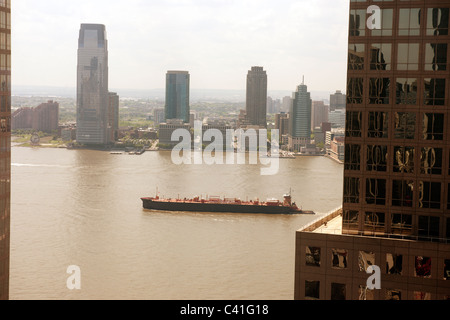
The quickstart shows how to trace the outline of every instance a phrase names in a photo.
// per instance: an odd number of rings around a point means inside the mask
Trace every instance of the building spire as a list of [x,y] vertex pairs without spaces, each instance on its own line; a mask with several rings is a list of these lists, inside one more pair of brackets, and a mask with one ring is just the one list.
[[303,74],[302,85],[306,84],[305,83],[305,80],[304,82],[305,78]]

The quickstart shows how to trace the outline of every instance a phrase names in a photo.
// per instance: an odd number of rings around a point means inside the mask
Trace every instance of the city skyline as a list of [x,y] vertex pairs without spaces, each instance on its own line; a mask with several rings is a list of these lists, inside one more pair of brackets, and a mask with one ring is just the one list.
[[[241,75],[251,65],[263,65],[268,72],[269,79],[268,90],[291,90],[297,85],[302,74],[307,74],[312,91],[332,91],[345,88],[346,48],[341,44],[347,35],[348,19],[341,19],[348,11],[348,1],[285,1],[275,4],[268,1],[228,2],[216,1],[210,2],[180,1],[146,4],[135,1],[128,3],[126,7],[114,1],[83,2],[75,4],[62,4],[56,1],[49,0],[44,2],[24,1],[18,3],[12,21],[16,31],[13,41],[14,50],[13,63],[16,71],[12,86],[52,86],[75,87],[76,75],[70,66],[76,61],[74,36],[80,23],[98,23],[107,26],[109,37],[111,78],[109,87],[128,89],[147,89],[164,88],[163,76],[167,70],[187,70],[196,75],[191,85],[193,89],[239,89],[245,87],[245,81]],[[211,80],[217,72],[223,75],[218,79]],[[29,44],[33,46],[33,55],[26,48]],[[308,43],[311,49],[305,50],[303,43]],[[41,77],[41,70],[45,70],[46,77]],[[329,75],[330,68],[336,71]],[[323,7],[330,8],[324,12]],[[20,24],[14,25],[17,20]]]

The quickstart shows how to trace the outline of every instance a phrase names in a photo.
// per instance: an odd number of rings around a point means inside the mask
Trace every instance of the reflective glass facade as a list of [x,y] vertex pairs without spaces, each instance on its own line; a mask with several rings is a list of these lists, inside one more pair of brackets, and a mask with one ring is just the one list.
[[0,300],[5,300],[9,298],[9,276],[10,254],[10,190],[11,168],[11,69],[11,4],[10,0],[0,0],[0,124],[1,128],[0,133]]
[[86,145],[92,144],[99,145],[108,143],[110,135],[108,127],[108,115],[109,104],[108,81],[108,56],[106,32],[105,26],[96,24],[82,24],[80,30],[78,52],[77,83],[77,142]]
[[166,120],[173,119],[180,119],[184,121],[182,122],[189,123],[190,121],[190,74],[186,71],[168,71],[166,75],[166,97],[165,114]]
[[[384,1],[360,1],[351,1],[349,38],[346,143],[346,152],[344,198],[344,213],[343,234],[399,237],[432,241],[445,241],[449,238],[450,210],[445,204],[449,202],[450,169],[449,90],[450,74],[448,70],[449,56],[448,44],[450,40],[448,32],[450,0]],[[367,21],[376,16],[375,12],[366,10],[372,5],[380,7],[381,29],[367,27]],[[409,222],[401,224],[404,217]]]

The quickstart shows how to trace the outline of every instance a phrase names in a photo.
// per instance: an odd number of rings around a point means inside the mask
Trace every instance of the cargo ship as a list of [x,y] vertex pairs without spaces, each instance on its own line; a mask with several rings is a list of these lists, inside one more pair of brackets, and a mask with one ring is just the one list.
[[237,213],[266,214],[315,214],[311,211],[303,211],[302,209],[298,208],[296,204],[292,202],[290,194],[285,194],[283,203],[276,199],[268,199],[267,201],[261,202],[258,200],[243,201],[236,198],[222,198],[210,195],[207,200],[197,196],[191,199],[161,199],[158,195],[154,197],[141,198],[144,209],[164,211],[173,211],[206,212]]

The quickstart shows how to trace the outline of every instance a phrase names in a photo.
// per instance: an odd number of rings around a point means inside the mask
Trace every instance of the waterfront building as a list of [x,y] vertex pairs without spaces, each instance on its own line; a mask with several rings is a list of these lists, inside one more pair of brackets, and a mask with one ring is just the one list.
[[[350,1],[350,14],[345,143],[343,207],[336,214],[297,231],[296,254],[295,299],[342,299],[367,300],[371,299],[432,300],[450,299],[450,164],[449,89],[450,77],[448,44],[450,43],[449,30],[450,0],[428,0],[406,1],[395,0],[375,3],[380,7],[381,28],[369,28],[365,22],[373,17],[366,11],[373,1]],[[379,283],[368,281],[373,271],[379,275]]]
[[312,131],[311,128],[311,122],[312,102],[310,93],[307,91],[307,87],[303,81],[301,85],[298,86],[297,91],[293,95],[293,102],[290,113],[289,142],[289,149],[293,151],[300,151],[300,148],[305,145],[310,144]]
[[11,0],[0,1],[0,61],[3,61],[0,65],[0,124],[1,128],[0,133],[0,300],[9,300],[9,294],[10,246],[10,221],[11,177]]
[[267,128],[267,91],[268,85],[267,74],[263,67],[252,67],[248,72],[247,78],[246,97],[246,115],[248,123],[252,126],[258,126],[262,128]]
[[104,25],[96,24],[81,24],[79,36],[78,47],[77,86],[77,142],[86,145],[105,145],[110,141],[109,128],[109,103],[108,80],[108,51],[106,29]]
[[165,113],[165,120],[176,119],[181,119],[185,123],[190,123],[190,77],[189,72],[185,71],[168,71],[166,75],[166,90]]
[[186,123],[181,119],[169,119],[165,123],[161,123],[159,127],[158,134],[160,147],[165,148],[169,148],[174,146],[178,144],[180,142],[178,141],[172,141],[172,135],[175,130],[180,129],[184,129],[190,131],[191,131],[191,127],[189,123],[190,122]]
[[50,133],[54,131],[58,130],[59,122],[59,103],[53,101],[49,101],[46,103],[40,104],[37,108],[32,108],[26,107],[20,108],[13,112],[11,116],[12,122],[12,130],[17,130],[21,129],[39,131]]

